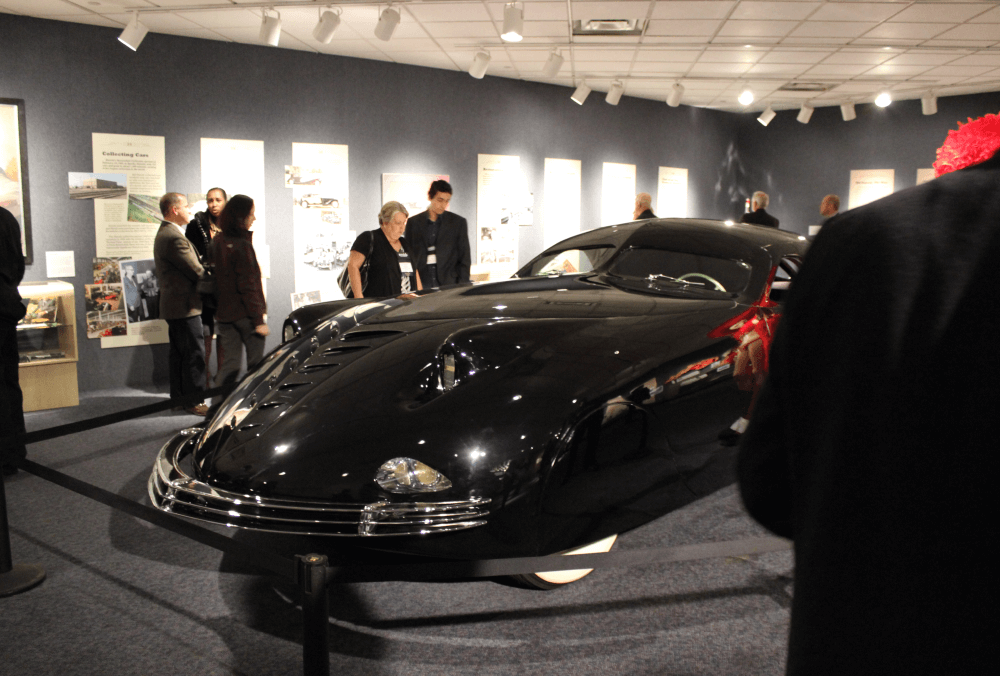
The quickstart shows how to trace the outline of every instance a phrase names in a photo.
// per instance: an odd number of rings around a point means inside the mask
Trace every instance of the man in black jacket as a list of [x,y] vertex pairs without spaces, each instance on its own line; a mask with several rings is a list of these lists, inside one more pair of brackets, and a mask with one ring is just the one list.
[[25,265],[22,249],[20,225],[15,217],[6,209],[0,206],[0,462],[4,476],[18,471],[13,462],[15,457],[23,458],[26,454],[23,438],[25,431],[22,392],[19,385],[19,364],[16,325],[26,312],[17,288],[23,278]]
[[1000,361],[995,354],[1000,318],[1000,153],[997,133],[992,158],[832,218],[820,232],[792,286],[770,356],[770,371],[741,446],[738,468],[742,497],[750,514],[774,533],[795,540],[795,576],[787,670],[788,674],[983,674],[994,668],[994,630],[989,630],[996,571],[991,542],[996,439],[991,422],[1000,408]]
[[769,205],[769,196],[765,193],[761,191],[756,191],[752,197],[751,212],[744,214],[741,218],[742,223],[754,224],[768,227],[779,228],[779,220],[768,213],[765,208]]
[[431,184],[428,194],[430,202],[428,209],[408,219],[404,236],[415,257],[414,263],[425,289],[451,284],[470,283],[471,254],[466,219],[447,210],[453,193],[451,185],[446,180],[436,180]]

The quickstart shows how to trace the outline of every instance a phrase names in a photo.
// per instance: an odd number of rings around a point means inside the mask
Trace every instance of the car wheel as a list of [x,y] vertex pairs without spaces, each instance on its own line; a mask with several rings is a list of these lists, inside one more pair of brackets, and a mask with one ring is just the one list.
[[[580,569],[576,570],[570,570],[542,572],[514,575],[510,577],[520,584],[529,588],[544,590],[551,590],[579,580],[591,573],[593,569]],[[563,552],[562,555],[570,555],[596,553],[605,553],[610,551],[617,539],[618,535],[612,535],[596,542]]]

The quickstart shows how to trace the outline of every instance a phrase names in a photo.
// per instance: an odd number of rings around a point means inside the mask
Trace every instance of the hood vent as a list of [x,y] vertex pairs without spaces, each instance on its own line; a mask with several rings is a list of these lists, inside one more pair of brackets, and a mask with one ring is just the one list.
[[343,335],[340,340],[344,342],[350,342],[364,340],[371,340],[401,335],[405,332],[392,330],[360,330],[358,331],[351,331]]

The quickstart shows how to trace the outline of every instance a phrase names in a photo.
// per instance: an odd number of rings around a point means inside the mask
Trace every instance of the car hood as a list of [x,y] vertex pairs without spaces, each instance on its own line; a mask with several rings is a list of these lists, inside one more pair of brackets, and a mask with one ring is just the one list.
[[[209,423],[194,456],[199,479],[222,488],[276,498],[374,502],[391,498],[373,480],[379,465],[395,457],[413,457],[449,477],[453,487],[433,499],[496,497],[510,480],[531,481],[541,470],[544,456],[562,437],[568,425],[681,355],[693,355],[719,341],[733,341],[717,331],[743,309],[735,300],[682,298],[634,293],[584,278],[547,278],[511,281],[439,291],[408,300],[394,299],[358,305],[329,319],[272,353],[232,394]],[[443,386],[443,357],[448,353],[456,360],[455,386]]]

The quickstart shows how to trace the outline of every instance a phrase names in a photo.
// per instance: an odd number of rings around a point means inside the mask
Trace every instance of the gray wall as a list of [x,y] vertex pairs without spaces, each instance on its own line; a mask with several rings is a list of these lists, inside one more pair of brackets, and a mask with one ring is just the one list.
[[[823,193],[845,192],[850,168],[897,168],[897,186],[919,166],[929,166],[936,148],[956,119],[983,114],[983,96],[940,99],[941,114],[929,119],[907,113],[917,102],[898,103],[888,109],[898,133],[886,135],[860,108],[857,122],[834,124],[838,109],[817,109],[810,126],[797,125],[792,112],[783,112],[765,129],[751,117],[626,97],[614,108],[596,91],[583,107],[571,102],[567,88],[491,77],[478,81],[463,73],[150,33],[135,54],[116,41],[118,30],[0,14],[0,97],[25,99],[35,263],[28,269],[26,280],[45,280],[45,250],[75,250],[78,316],[83,317],[83,294],[95,248],[92,203],[67,199],[67,172],[92,170],[91,132],[165,136],[168,190],[200,192],[200,141],[201,137],[264,140],[266,200],[272,275],[269,285],[270,347],[275,345],[292,289],[291,191],[283,187],[284,166],[291,163],[292,142],[348,144],[350,160],[351,225],[358,230],[375,227],[383,173],[442,172],[450,175],[455,192],[451,207],[475,225],[477,154],[518,155],[535,197],[536,222],[544,212],[543,175],[544,157],[580,159],[583,167],[582,228],[599,226],[602,162],[637,164],[637,190],[656,194],[657,167],[677,166],[689,169],[689,216],[725,219],[740,214],[744,197],[756,189],[770,189],[783,227],[804,232]],[[83,391],[121,385],[164,389],[166,346],[104,350],[80,330],[80,386]],[[526,261],[542,249],[542,228],[537,225],[520,229],[520,261]],[[930,159],[914,154],[907,127],[918,125]]]

